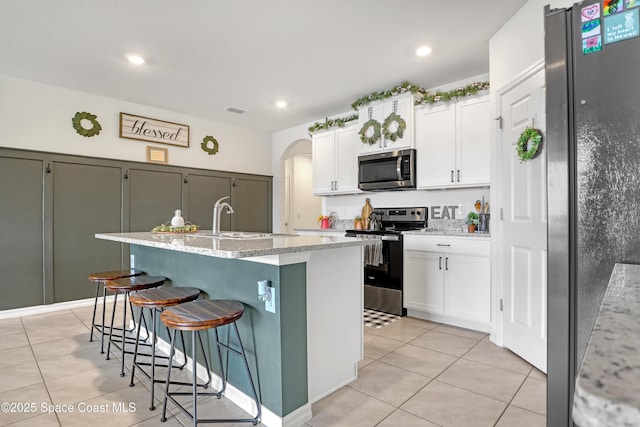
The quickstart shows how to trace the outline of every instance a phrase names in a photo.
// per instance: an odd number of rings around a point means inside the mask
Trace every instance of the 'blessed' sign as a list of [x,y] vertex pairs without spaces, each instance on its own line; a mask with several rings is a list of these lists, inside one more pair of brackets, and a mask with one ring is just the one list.
[[174,145],[185,147],[189,147],[189,126],[185,125],[148,118],[124,113],[120,113],[120,137],[124,138]]

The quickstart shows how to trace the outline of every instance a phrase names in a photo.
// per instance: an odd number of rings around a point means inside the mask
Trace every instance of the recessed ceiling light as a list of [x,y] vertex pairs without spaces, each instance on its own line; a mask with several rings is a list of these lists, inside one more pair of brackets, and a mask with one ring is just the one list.
[[129,55],[127,58],[129,61],[130,62],[137,65],[140,65],[144,63],[144,58],[138,55]]
[[285,108],[287,106],[287,102],[284,100],[280,100],[276,101],[275,105],[280,108]]
[[423,47],[419,47],[416,51],[416,55],[423,57],[428,55],[430,54],[432,50],[430,47],[426,46],[421,46]]

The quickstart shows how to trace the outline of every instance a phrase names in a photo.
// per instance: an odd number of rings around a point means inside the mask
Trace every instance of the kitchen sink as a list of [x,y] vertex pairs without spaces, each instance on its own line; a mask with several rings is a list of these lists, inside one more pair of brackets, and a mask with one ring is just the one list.
[[262,239],[278,237],[293,237],[297,235],[282,234],[272,233],[248,232],[237,232],[231,231],[233,232],[210,233],[212,232],[200,232],[194,235],[197,237],[219,238],[226,239]]

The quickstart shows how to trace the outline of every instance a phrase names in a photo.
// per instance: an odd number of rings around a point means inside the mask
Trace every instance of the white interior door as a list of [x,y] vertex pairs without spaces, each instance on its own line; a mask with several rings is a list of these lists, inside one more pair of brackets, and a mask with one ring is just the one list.
[[[544,69],[498,97],[503,121],[500,135],[501,179],[503,213],[502,234],[502,259],[500,264],[502,269],[503,311],[502,320],[504,345],[546,373],[546,353],[547,345],[546,322],[546,290],[547,212],[546,159],[544,144],[545,116],[545,92]],[[532,124],[544,134],[541,152],[535,158],[522,163],[516,154],[516,142],[524,129]]]

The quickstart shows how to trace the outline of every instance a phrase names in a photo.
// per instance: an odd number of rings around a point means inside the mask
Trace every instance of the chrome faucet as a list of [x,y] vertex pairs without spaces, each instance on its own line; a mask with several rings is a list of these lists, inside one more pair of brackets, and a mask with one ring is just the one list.
[[214,205],[213,211],[213,215],[212,234],[220,234],[220,216],[222,209],[226,207],[227,214],[231,214],[234,213],[232,206],[222,200],[229,199],[229,196],[225,196],[216,201]]

